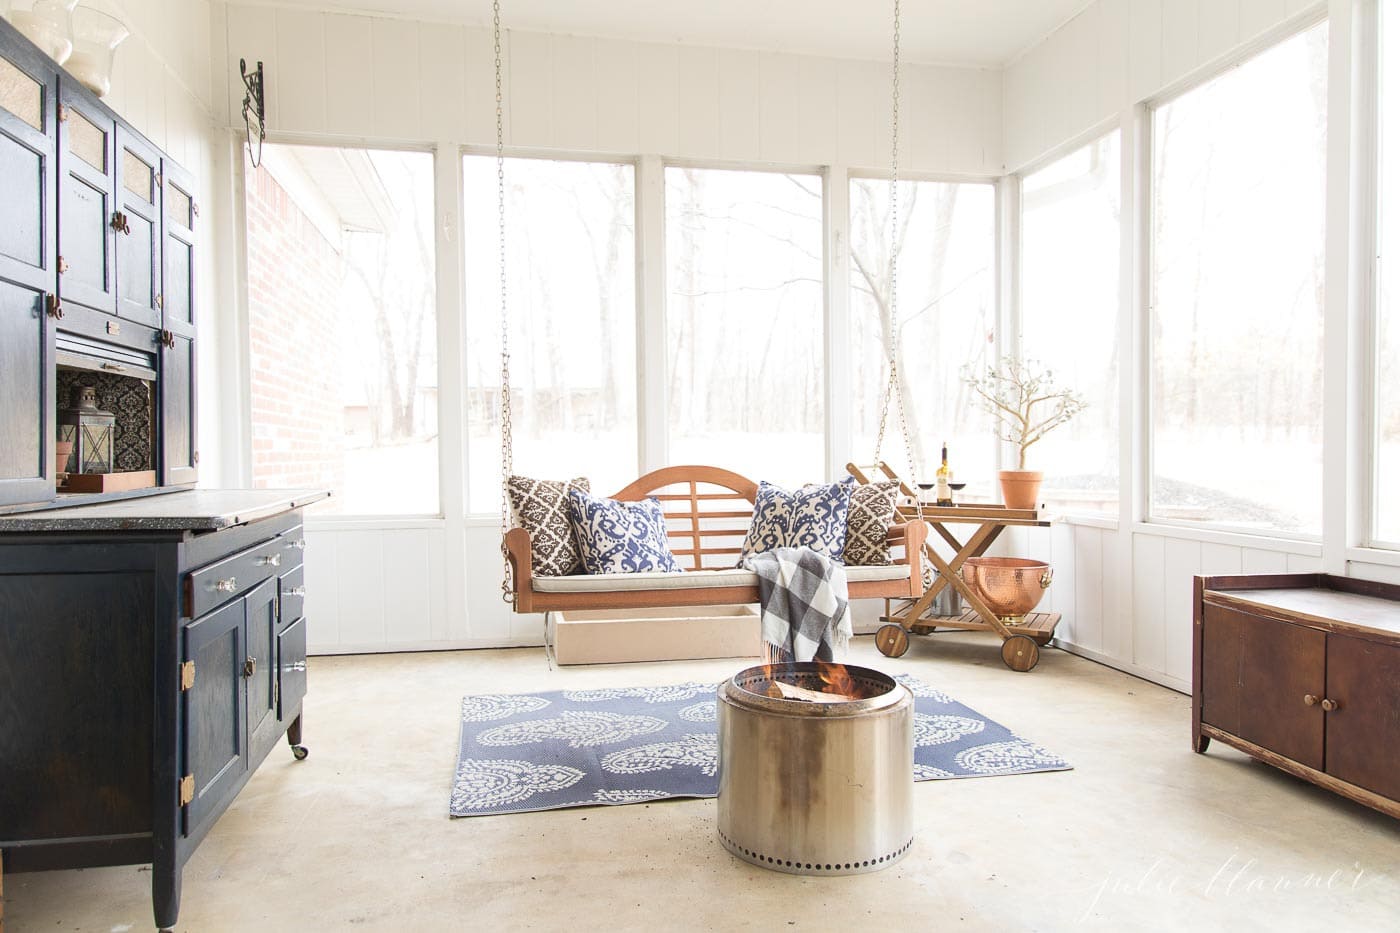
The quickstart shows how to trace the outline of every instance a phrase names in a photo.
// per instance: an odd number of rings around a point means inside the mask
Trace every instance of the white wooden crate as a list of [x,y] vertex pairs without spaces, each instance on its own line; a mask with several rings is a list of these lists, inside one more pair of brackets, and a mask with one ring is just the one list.
[[577,610],[549,612],[546,618],[546,639],[560,665],[743,657],[757,657],[761,651],[759,616],[756,605],[715,606],[608,610]]

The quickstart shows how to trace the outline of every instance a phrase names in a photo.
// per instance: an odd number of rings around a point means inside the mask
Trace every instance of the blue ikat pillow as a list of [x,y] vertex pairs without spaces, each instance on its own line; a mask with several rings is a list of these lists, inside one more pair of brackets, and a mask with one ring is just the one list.
[[572,487],[569,491],[569,514],[583,569],[588,574],[656,572],[683,572],[669,547],[664,515],[659,501],[653,497],[633,502],[596,497]]
[[753,518],[743,546],[740,564],[751,555],[783,547],[809,547],[836,561],[841,561],[847,537],[847,522],[852,484],[843,481],[827,485],[808,485],[794,492],[762,481],[756,494]]

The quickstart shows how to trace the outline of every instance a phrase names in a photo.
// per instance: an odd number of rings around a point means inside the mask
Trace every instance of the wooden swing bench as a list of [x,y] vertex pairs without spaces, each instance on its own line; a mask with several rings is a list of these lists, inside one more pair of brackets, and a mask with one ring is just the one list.
[[[638,501],[652,495],[660,501],[666,515],[671,549],[686,572],[551,576],[532,576],[531,539],[526,529],[515,527],[506,532],[505,542],[514,588],[514,609],[520,613],[597,609],[618,609],[747,604],[760,601],[756,573],[736,567],[751,519],[758,484],[736,473],[712,466],[671,466],[644,475],[611,497],[617,500]],[[847,568],[849,598],[915,599],[923,593],[922,554],[928,528],[921,520],[893,526],[888,535],[894,563],[884,566],[853,566]]]

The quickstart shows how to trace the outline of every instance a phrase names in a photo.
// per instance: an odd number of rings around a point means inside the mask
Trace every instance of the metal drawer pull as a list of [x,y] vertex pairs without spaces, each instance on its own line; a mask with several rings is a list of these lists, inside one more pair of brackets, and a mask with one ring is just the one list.
[[120,364],[105,362],[101,364],[101,369],[108,371],[119,373],[123,373],[126,371],[126,367]]
[[243,673],[245,677],[253,677],[256,671],[256,659],[250,656],[245,659],[243,667]]
[[304,539],[296,539],[298,540],[290,541],[286,546],[289,548],[300,550],[305,550],[306,546],[306,543]]
[[230,577],[230,578],[218,580],[214,583],[213,588],[215,592],[234,592],[237,587],[236,578]]
[[1317,696],[1310,694],[1305,694],[1303,698],[1304,704],[1308,706],[1315,706],[1319,701]]
[[303,660],[295,662],[287,667],[287,670],[293,672],[305,672],[307,669],[307,662]]
[[1324,698],[1321,702],[1322,709],[1327,712],[1332,712],[1340,709],[1340,704],[1339,702]]
[[268,566],[279,567],[281,563],[281,554],[273,554],[260,557],[258,562],[259,566]]
[[297,597],[301,598],[306,596],[306,590],[305,586],[297,586],[286,591],[286,596],[291,597]]

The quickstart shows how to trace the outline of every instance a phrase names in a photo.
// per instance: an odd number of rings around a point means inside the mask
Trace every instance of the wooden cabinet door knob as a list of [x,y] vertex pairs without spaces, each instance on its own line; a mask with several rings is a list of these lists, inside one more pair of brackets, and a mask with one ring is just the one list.
[[1303,698],[1304,705],[1313,706],[1318,704],[1319,700],[1315,695],[1309,694],[1305,694]]
[[1340,710],[1340,704],[1333,700],[1324,698],[1321,702],[1322,710],[1329,712]]

